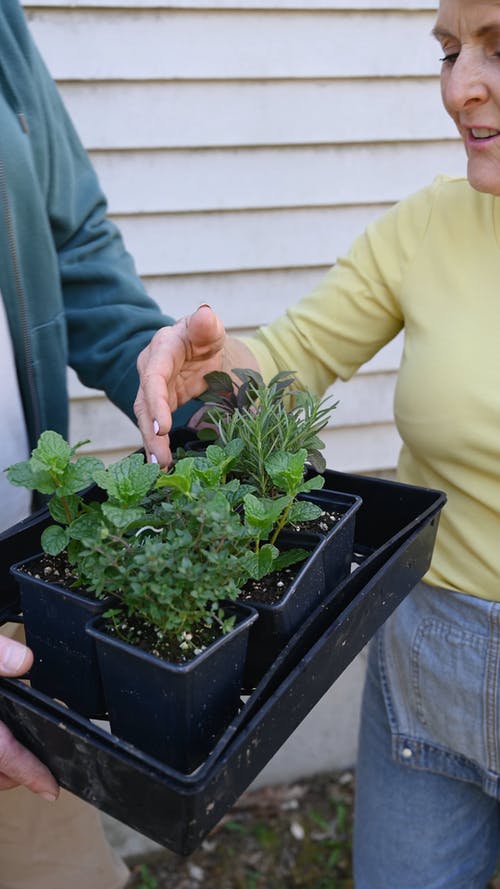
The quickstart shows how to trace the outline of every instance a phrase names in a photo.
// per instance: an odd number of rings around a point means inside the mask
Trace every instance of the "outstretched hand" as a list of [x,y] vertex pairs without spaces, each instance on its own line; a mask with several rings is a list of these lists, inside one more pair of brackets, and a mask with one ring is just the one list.
[[147,347],[140,353],[137,363],[140,379],[140,384],[134,408],[148,458],[164,467],[171,463],[171,454],[168,434],[172,425],[172,413],[186,402],[200,395],[206,387],[204,380],[206,374],[223,368],[226,337],[224,326],[209,306],[203,304],[195,313],[182,319],[174,325],[158,330]]
[[[49,800],[55,800],[60,792],[56,781],[48,769],[29,751],[20,744],[5,725],[0,722],[0,790],[6,790],[21,785]],[[32,666],[33,656],[29,648],[16,641],[0,635],[0,675],[13,677],[22,675]]]

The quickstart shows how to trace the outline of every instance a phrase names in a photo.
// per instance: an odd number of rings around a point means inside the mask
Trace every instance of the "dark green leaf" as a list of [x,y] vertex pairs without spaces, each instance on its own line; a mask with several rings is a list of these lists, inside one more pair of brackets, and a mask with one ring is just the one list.
[[77,495],[72,495],[64,498],[57,496],[52,498],[49,504],[49,510],[52,517],[55,521],[63,525],[68,524],[75,519],[79,512],[81,500]]
[[312,521],[318,518],[323,514],[323,510],[317,505],[308,501],[297,501],[291,506],[288,518],[289,523],[298,523]]
[[68,531],[57,525],[51,525],[42,532],[41,540],[42,549],[47,553],[54,556],[58,555],[67,547],[69,540]]
[[282,497],[275,500],[264,498],[258,498],[251,494],[247,494],[244,498],[244,504],[245,520],[249,526],[264,531],[270,530],[274,525],[283,511],[288,506],[290,501],[288,497]]
[[101,540],[103,528],[103,524],[95,514],[91,513],[85,513],[74,520],[68,528],[68,534],[71,539],[89,542],[96,542]]
[[126,508],[115,506],[105,502],[102,506],[102,513],[109,523],[114,526],[117,530],[122,532],[133,525],[142,521],[145,515],[145,511],[143,507]]
[[299,493],[305,493],[310,492],[314,490],[319,490],[323,488],[325,483],[324,477],[320,475],[316,475],[304,481],[302,485],[300,486]]
[[276,486],[290,495],[294,496],[299,488],[304,477],[304,470],[307,453],[306,449],[301,449],[296,453],[287,453],[283,451],[278,451],[270,455],[266,461],[266,470]]
[[69,495],[77,493],[88,487],[94,481],[94,472],[105,469],[102,461],[95,457],[91,456],[83,456],[78,458],[76,462],[68,465],[62,477],[61,484],[61,493],[65,495]]
[[72,450],[69,445],[60,434],[51,430],[43,432],[38,439],[37,446],[32,452],[31,459],[35,462],[40,464],[40,468],[48,469],[58,473],[63,472],[69,461],[72,455]]
[[10,483],[14,485],[37,491],[43,494],[53,494],[57,487],[57,484],[48,471],[40,469],[34,470],[30,461],[24,461],[11,465],[6,471],[7,477]]
[[310,551],[300,548],[294,548],[292,549],[282,551],[276,559],[273,568],[276,570],[280,570],[302,561],[303,561],[311,555]]
[[98,486],[107,491],[110,498],[126,506],[136,505],[148,492],[158,477],[160,471],[158,464],[145,463],[143,454],[133,454],[104,470],[98,470],[94,472],[93,477]]

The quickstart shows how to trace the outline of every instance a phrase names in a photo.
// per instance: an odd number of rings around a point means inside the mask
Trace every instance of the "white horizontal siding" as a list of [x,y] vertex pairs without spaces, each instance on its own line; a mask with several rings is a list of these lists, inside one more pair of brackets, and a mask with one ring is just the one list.
[[365,426],[359,424],[354,428],[340,428],[325,435],[325,446],[324,455],[328,466],[342,472],[371,474],[379,472],[384,473],[393,470],[396,465],[401,443],[393,423],[384,424],[378,423]]
[[162,215],[122,216],[118,220],[127,244],[143,274],[150,275],[227,271],[329,264],[347,250],[352,241],[365,225],[381,214],[385,207],[381,205],[338,207],[259,210],[244,212],[237,211]]
[[[273,319],[312,287],[366,224],[392,203],[440,174],[464,172],[462,148],[439,100],[439,46],[429,37],[437,5],[429,0],[109,0],[30,0],[25,5],[33,32],[94,163],[115,217],[149,291],[168,315],[179,316],[208,301],[223,316],[230,330],[247,332]],[[348,384],[337,383],[332,392],[341,400],[326,434],[328,463],[346,471],[382,472],[394,468],[399,442],[392,418],[392,399],[402,340],[398,336]],[[91,449],[110,460],[140,445],[137,429],[97,392],[85,390],[70,371],[72,439],[92,438]]]
[[329,144],[334,145],[358,145],[366,142],[391,145],[396,157],[400,143],[456,139],[456,132],[440,103],[437,78],[368,78],[355,80],[298,80],[185,82],[172,81],[152,82],[62,83],[61,91],[87,148],[102,150],[127,149],[198,148],[233,146],[276,146]]
[[[392,145],[358,145],[240,149],[175,151],[128,152],[111,152],[95,154],[93,160],[108,198],[111,212],[121,214],[142,213],[159,213],[313,207],[387,203],[426,185],[435,176],[436,168],[463,174],[465,170],[464,150],[459,144],[410,144],[401,144],[396,155]],[[128,182],[128,189],[123,189],[123,182]]]
[[436,76],[439,69],[439,45],[430,36],[435,14],[427,11],[312,11],[307,7],[298,11],[271,10],[163,9],[72,9],[33,10],[28,13],[33,32],[55,77],[62,80],[127,80],[202,79],[335,78],[423,76]]

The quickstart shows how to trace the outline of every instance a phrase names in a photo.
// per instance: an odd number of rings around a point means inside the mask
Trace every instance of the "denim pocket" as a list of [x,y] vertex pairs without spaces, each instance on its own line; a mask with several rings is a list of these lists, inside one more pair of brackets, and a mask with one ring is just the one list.
[[485,723],[484,686],[487,640],[483,637],[461,629],[449,623],[427,618],[418,625],[411,652],[411,671],[417,730],[421,736],[441,747],[451,748],[455,752],[482,765],[488,764],[483,727]]
[[[500,662],[500,632],[491,633],[492,615],[498,614],[498,606],[488,602],[419,584],[380,630],[378,648],[379,663],[386,706],[393,737],[413,742],[414,749],[426,747],[425,763],[429,764],[429,747],[439,751],[440,770],[445,753],[455,760],[466,760],[489,772],[498,772],[498,738],[497,723],[500,712],[500,699],[497,674]],[[409,755],[410,764],[417,764],[418,757]],[[456,764],[449,770],[456,774]]]

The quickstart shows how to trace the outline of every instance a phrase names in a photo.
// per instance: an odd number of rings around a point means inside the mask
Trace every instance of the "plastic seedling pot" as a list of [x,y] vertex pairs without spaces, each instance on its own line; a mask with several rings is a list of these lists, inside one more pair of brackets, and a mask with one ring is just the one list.
[[318,606],[328,591],[349,574],[352,562],[356,512],[362,504],[361,498],[329,492],[316,492],[304,498],[316,503],[324,509],[333,509],[344,514],[325,535],[304,532],[283,531],[277,540],[280,548],[302,547],[311,550],[311,554],[301,567],[279,602],[271,604],[253,599],[246,600],[259,612],[259,620],[251,629],[245,673],[245,688],[254,688],[287,642],[309,613]]
[[356,516],[362,504],[362,497],[346,494],[324,488],[309,494],[301,495],[299,499],[307,500],[316,504],[326,512],[331,511],[338,513],[340,517],[333,527],[325,535],[325,541],[321,546],[327,589],[331,589],[350,573],[353,557]]
[[27,643],[34,653],[34,662],[29,675],[33,687],[63,702],[87,717],[102,718],[105,714],[105,706],[94,642],[86,632],[86,625],[91,618],[100,614],[109,607],[109,600],[98,600],[78,594],[55,583],[38,578],[21,569],[34,564],[43,554],[39,553],[14,565],[10,569],[19,586],[23,618]]
[[277,545],[282,550],[300,547],[310,550],[311,554],[299,567],[298,572],[277,603],[269,603],[250,598],[244,600],[258,612],[258,619],[251,629],[244,677],[245,690],[253,688],[279,653],[301,622],[323,598],[326,592],[326,585],[322,551],[324,539],[312,534],[294,534],[290,532],[284,532],[278,537]]
[[95,642],[111,729],[115,735],[183,773],[190,773],[203,762],[240,706],[240,699],[249,632],[258,616],[254,609],[236,603],[225,606],[226,615],[236,614],[236,624],[230,632],[214,641],[207,649],[187,663],[179,665],[161,659],[106,633],[104,620],[98,617],[90,621],[87,629],[89,638]]

